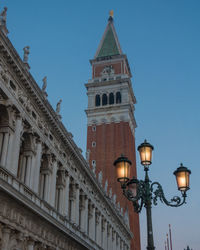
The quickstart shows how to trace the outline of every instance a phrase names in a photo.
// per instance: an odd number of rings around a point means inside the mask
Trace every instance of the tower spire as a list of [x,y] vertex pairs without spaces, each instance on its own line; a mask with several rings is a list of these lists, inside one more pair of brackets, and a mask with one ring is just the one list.
[[113,18],[113,11],[112,9],[109,13],[108,25],[107,23],[107,25],[104,33],[95,55],[95,59],[98,58],[109,56],[114,56],[123,54],[122,53],[122,52],[117,35],[117,34],[114,27]]

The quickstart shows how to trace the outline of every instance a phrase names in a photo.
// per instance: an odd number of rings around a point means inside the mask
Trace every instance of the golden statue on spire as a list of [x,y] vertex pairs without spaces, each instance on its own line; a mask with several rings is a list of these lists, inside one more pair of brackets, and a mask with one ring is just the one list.
[[113,19],[114,12],[115,11],[111,10],[109,12],[110,17],[112,17]]

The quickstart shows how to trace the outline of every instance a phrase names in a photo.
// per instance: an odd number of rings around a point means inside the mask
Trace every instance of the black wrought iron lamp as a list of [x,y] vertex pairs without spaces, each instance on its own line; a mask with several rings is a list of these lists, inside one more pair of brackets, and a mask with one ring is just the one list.
[[161,184],[158,182],[151,182],[148,175],[149,167],[152,162],[152,153],[154,149],[152,145],[145,140],[138,148],[140,155],[141,163],[144,167],[145,175],[145,180],[138,180],[135,176],[130,180],[130,171],[132,163],[128,158],[122,155],[113,163],[116,168],[117,174],[117,179],[120,183],[124,194],[128,200],[132,201],[134,208],[135,212],[140,213],[144,205],[146,209],[147,219],[147,250],[153,250],[155,249],[153,237],[152,219],[151,212],[152,203],[155,205],[157,205],[158,198],[162,202],[169,206],[174,207],[178,207],[186,203],[186,193],[189,188],[189,180],[191,172],[190,170],[183,166],[182,162],[180,166],[174,173],[176,178],[178,190],[181,190],[182,198],[174,196],[169,202],[165,197]]

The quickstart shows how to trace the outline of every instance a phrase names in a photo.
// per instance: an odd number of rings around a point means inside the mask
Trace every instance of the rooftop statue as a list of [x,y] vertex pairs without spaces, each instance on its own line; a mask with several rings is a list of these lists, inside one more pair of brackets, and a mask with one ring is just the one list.
[[102,186],[102,181],[103,175],[102,177],[102,172],[101,170],[98,174],[98,181]]
[[30,48],[31,47],[27,46],[23,48],[24,54],[23,61],[24,63],[28,63],[28,56],[30,52]]
[[59,114],[60,112],[61,107],[62,99],[60,99],[56,106],[56,113]]
[[42,79],[43,83],[42,88],[42,92],[45,92],[46,91],[47,83],[47,77],[46,76]]
[[4,7],[3,11],[0,13],[0,25],[5,26],[6,25],[7,11],[7,7]]
[[108,180],[105,181],[105,185],[104,189],[107,194],[108,184]]

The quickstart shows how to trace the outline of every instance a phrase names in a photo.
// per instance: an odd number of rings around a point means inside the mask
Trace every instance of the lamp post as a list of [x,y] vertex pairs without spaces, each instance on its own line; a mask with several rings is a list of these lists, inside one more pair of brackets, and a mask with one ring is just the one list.
[[181,164],[174,173],[176,177],[177,184],[178,188],[181,192],[182,197],[174,196],[169,202],[165,197],[161,184],[157,182],[151,182],[148,175],[149,167],[152,162],[152,156],[153,146],[145,140],[138,148],[140,155],[141,163],[144,167],[145,175],[145,180],[139,180],[134,177],[130,180],[130,169],[132,164],[130,160],[126,157],[122,155],[122,156],[115,160],[114,165],[116,167],[117,175],[117,179],[120,183],[125,197],[133,203],[133,206],[136,213],[140,213],[144,205],[146,209],[147,223],[147,250],[153,250],[155,249],[153,237],[152,218],[151,212],[152,204],[157,205],[158,198],[163,203],[164,203],[168,206],[174,207],[178,207],[184,204],[187,196],[186,193],[189,188],[189,179],[191,171],[185,167]]

